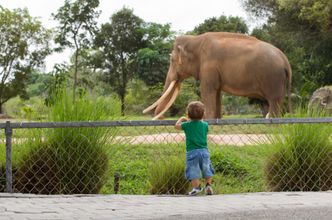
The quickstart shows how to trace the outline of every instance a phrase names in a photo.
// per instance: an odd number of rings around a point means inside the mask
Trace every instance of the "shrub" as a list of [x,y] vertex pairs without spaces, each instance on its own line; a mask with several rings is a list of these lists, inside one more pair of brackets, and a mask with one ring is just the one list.
[[164,160],[161,160],[155,163],[151,166],[149,179],[150,187],[150,194],[185,194],[188,192],[189,184],[185,177],[185,163],[183,160],[176,157],[171,157],[173,158],[168,158]]
[[6,102],[4,108],[7,115],[18,118],[22,118],[30,120],[38,120],[43,119],[46,117],[47,111],[48,110],[44,103],[43,99],[39,97],[32,97],[28,100],[24,100],[18,97],[15,97]]
[[329,138],[331,132],[327,125],[315,124],[296,124],[285,126],[281,135],[276,135],[271,138],[275,151],[269,158],[265,167],[265,171],[268,187],[271,191],[307,191],[332,190],[332,147]]

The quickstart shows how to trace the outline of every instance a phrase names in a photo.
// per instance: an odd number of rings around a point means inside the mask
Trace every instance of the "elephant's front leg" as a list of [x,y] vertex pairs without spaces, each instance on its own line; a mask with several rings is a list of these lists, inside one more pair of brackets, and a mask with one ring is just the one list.
[[201,100],[205,105],[206,109],[205,114],[205,119],[210,119],[221,118],[221,103],[220,90],[215,88],[213,85],[210,85],[205,83],[201,83],[200,89],[201,91]]

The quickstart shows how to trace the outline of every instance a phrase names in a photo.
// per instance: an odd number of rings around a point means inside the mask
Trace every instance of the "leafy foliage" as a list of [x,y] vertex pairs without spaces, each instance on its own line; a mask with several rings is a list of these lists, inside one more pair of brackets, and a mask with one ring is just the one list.
[[169,63],[169,54],[171,50],[172,46],[172,42],[174,37],[174,33],[170,29],[170,24],[162,25],[154,23],[146,23],[143,30],[144,30],[145,34],[144,38],[146,42],[146,47],[139,50],[138,53],[138,74],[139,78],[145,82],[149,86],[156,85],[157,83],[164,82],[166,74],[168,69]]
[[32,73],[27,81],[27,93],[28,97],[32,97],[37,96],[44,97],[46,96],[45,91],[47,90],[47,86],[53,82],[53,76],[50,74],[45,74],[38,72],[32,72]]
[[201,34],[207,32],[229,32],[244,33],[248,33],[248,27],[243,19],[239,17],[235,17],[231,16],[227,17],[223,15],[219,17],[213,17],[205,20],[203,23],[196,26],[192,32],[192,34],[197,34],[195,35]]
[[96,30],[96,23],[95,19],[99,16],[99,12],[94,10],[99,6],[99,0],[77,0],[73,2],[72,0],[66,0],[63,6],[59,8],[56,14],[53,14],[54,19],[59,21],[60,24],[57,29],[57,33],[58,33],[55,37],[55,42],[60,44],[61,48],[57,48],[60,50],[67,46],[73,48],[79,49],[82,47],[89,45],[90,41],[87,36],[93,34]]
[[2,105],[11,98],[19,95],[26,98],[26,92],[25,90],[27,81],[34,68],[40,66],[43,62],[44,58],[50,53],[48,42],[50,35],[50,31],[42,27],[41,23],[36,19],[30,16],[26,9],[16,9],[12,11],[4,8],[0,6],[0,33],[1,31],[0,40],[0,113],[2,113]]

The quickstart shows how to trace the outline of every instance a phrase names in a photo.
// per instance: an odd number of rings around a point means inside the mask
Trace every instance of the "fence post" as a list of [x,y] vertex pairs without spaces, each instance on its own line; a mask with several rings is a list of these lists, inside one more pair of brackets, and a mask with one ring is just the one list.
[[10,124],[10,121],[6,121],[5,131],[6,141],[6,192],[11,193],[13,192],[13,188],[12,173],[12,137],[13,131]]
[[120,175],[117,171],[114,175],[114,191],[116,195],[119,191],[119,187]]

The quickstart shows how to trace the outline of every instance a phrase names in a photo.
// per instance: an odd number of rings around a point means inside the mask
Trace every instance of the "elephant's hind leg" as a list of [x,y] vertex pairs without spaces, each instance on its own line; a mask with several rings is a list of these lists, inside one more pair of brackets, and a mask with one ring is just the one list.
[[269,105],[267,101],[263,101],[259,103],[259,104],[261,111],[261,112],[263,116],[264,117],[268,118],[269,109]]

